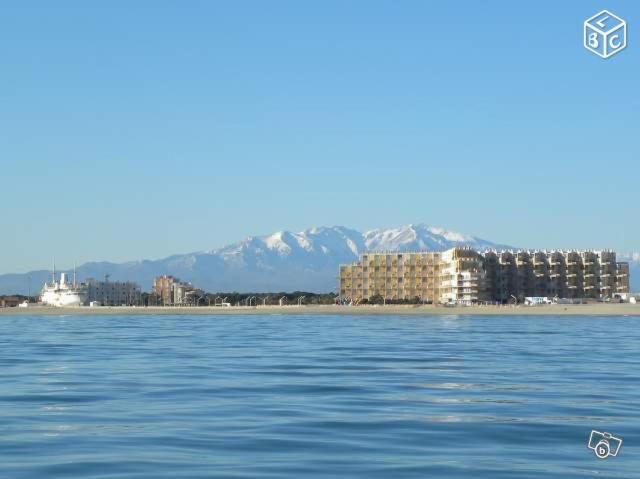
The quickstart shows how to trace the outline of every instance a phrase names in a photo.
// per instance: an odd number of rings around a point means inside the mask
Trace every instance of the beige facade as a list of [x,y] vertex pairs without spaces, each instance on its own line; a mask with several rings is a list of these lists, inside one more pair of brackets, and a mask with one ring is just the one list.
[[153,292],[161,305],[169,305],[173,304],[173,285],[179,281],[178,279],[170,275],[162,275],[154,279],[153,288]]
[[435,252],[371,253],[362,255],[356,264],[340,266],[340,296],[358,301],[376,296],[389,300],[411,300],[426,303],[471,300],[479,300],[477,290],[482,282],[482,272],[478,267],[482,258],[480,254],[468,248],[457,248],[444,252]]
[[601,299],[629,293],[629,263],[618,263],[614,251],[551,251],[531,250],[479,252],[470,248],[454,248],[444,252],[417,252],[371,253],[363,254],[357,263],[340,266],[339,281],[339,293],[342,298],[357,302],[374,297],[381,297],[387,300],[405,300],[429,303],[460,303],[467,304],[486,301],[508,302],[514,300],[523,301],[525,297],[588,298]]
[[178,305],[184,305],[197,304],[204,294],[203,291],[193,287],[190,283],[181,282],[178,278],[168,275],[162,275],[154,279],[153,291],[159,304],[167,306]]
[[378,295],[388,299],[413,299],[418,298],[423,301],[434,301],[438,294],[437,288],[440,271],[440,259],[441,253],[374,253],[362,255],[358,263],[351,265],[344,265],[340,267],[340,286],[341,296],[357,299],[369,298]]
[[474,250],[467,248],[455,248],[444,252],[441,256],[439,283],[439,302],[444,303],[455,303],[470,304],[487,300],[485,284],[486,276],[483,266],[483,255]]

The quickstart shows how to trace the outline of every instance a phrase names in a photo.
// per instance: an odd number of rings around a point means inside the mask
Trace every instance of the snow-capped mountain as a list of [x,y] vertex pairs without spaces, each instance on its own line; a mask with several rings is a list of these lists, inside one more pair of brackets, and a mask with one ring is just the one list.
[[[389,229],[375,229],[364,233],[341,226],[312,228],[298,233],[282,231],[268,235],[251,237],[219,249],[194,253],[177,255],[158,260],[147,260],[123,263],[95,262],[86,263],[77,269],[79,280],[90,277],[101,279],[108,273],[111,280],[129,280],[138,282],[144,290],[150,290],[153,277],[162,274],[171,274],[207,291],[284,291],[301,290],[317,292],[335,291],[339,264],[356,261],[359,254],[368,251],[397,251],[444,250],[455,246],[464,245],[481,249],[510,247],[479,238],[421,224]],[[0,294],[27,293],[30,284],[32,294],[38,291],[50,274],[46,269],[23,274],[10,274],[0,275]],[[640,265],[640,254],[632,264]]]
[[422,224],[417,225],[409,225],[394,229],[377,229],[365,232],[363,236],[366,249],[370,251],[382,250],[399,251],[445,250],[458,245],[467,245],[479,249],[507,247],[483,239],[446,230],[442,228],[432,227]]

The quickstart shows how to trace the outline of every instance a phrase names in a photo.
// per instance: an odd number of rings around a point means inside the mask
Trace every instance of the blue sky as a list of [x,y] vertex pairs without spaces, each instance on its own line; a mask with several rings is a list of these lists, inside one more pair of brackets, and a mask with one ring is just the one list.
[[[47,267],[54,254],[62,267],[89,260],[123,261],[214,248],[252,234],[338,224],[361,229],[424,222],[510,244],[532,247],[611,247],[623,251],[640,249],[638,210],[640,106],[640,43],[640,3],[628,1],[521,2],[325,1],[263,1],[4,2],[0,17],[0,139],[2,226],[0,238],[0,272],[18,272]],[[629,48],[607,61],[590,54],[582,46],[582,21],[605,7],[629,23]]]

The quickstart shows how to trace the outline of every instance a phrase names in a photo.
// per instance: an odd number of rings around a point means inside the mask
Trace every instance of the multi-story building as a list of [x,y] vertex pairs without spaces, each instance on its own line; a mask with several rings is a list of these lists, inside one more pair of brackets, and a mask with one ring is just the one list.
[[97,302],[102,305],[108,306],[137,305],[141,305],[141,289],[139,285],[133,282],[107,281],[97,281],[91,277],[86,280],[87,292],[86,303]]
[[158,303],[165,306],[178,305],[197,304],[198,299],[204,295],[203,291],[196,288],[190,283],[182,282],[176,277],[168,275],[162,275],[154,279],[153,291]]
[[425,302],[469,304],[484,301],[523,301],[525,297],[541,296],[563,298],[611,298],[629,293],[629,264],[616,262],[616,254],[612,251],[551,251],[531,250],[479,252],[470,248],[454,248],[444,252],[367,253],[362,255],[357,263],[340,266],[340,296],[357,301],[379,296],[387,300],[415,300]]
[[616,272],[615,291],[611,296],[620,295],[624,295],[630,293],[629,286],[629,262],[621,262],[616,264]]
[[370,253],[362,255],[359,262],[351,265],[341,265],[340,270],[340,296],[357,301],[377,296],[390,300],[412,300],[426,303],[439,302],[472,302],[481,300],[479,291],[483,288],[484,274],[482,267],[482,255],[469,248],[455,248],[444,252],[436,252]]
[[173,276],[169,275],[162,275],[155,278],[153,284],[153,292],[157,300],[160,305],[173,305],[173,285],[179,282],[179,280]]
[[374,253],[362,255],[358,263],[350,265],[344,265],[340,267],[340,286],[341,296],[360,299],[378,296],[388,299],[418,299],[425,302],[435,301],[439,296],[440,252],[428,252],[426,253]]
[[193,287],[191,283],[178,282],[173,284],[173,305],[198,305],[199,300],[204,296],[204,292],[201,290]]
[[439,294],[439,302],[449,303],[470,304],[486,299],[486,275],[483,266],[483,256],[475,250],[468,248],[455,248],[444,252],[440,257]]

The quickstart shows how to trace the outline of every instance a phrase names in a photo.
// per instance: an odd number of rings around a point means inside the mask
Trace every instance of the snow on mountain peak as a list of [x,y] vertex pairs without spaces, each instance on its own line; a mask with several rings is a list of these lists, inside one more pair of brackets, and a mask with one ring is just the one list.
[[264,243],[268,249],[277,251],[282,254],[287,254],[291,251],[291,247],[284,241],[283,237],[285,233],[281,231],[268,236],[264,237]]
[[473,236],[468,236],[460,233],[449,231],[443,228],[439,227],[427,227],[427,231],[433,234],[441,236],[449,241],[458,242],[473,242],[474,240]]
[[301,232],[294,235],[297,241],[298,245],[304,249],[304,250],[309,251],[313,250],[313,246],[311,242],[308,237],[307,237],[305,232]]
[[493,246],[495,244],[474,237],[451,231],[438,227],[433,227],[423,224],[414,225],[410,224],[398,228],[386,229],[376,229],[369,231],[364,234],[365,243],[368,250],[372,251],[387,250],[401,250],[405,251],[412,250],[442,250],[461,245],[468,245],[482,249]]

